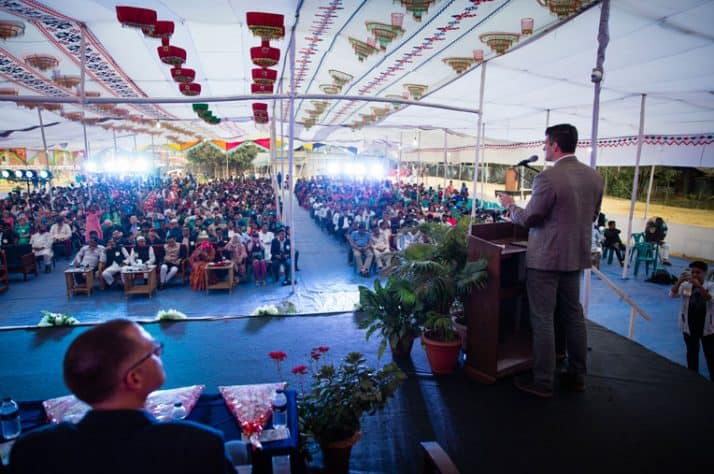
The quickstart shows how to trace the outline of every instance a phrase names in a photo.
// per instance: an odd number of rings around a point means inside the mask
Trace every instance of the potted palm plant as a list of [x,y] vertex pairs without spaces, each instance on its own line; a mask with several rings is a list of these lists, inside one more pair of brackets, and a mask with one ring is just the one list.
[[[422,338],[433,373],[450,373],[455,366],[461,344],[461,339],[453,328],[452,322],[449,316],[453,306],[472,291],[485,287],[487,276],[487,262],[484,258],[474,261],[468,261],[467,240],[468,218],[463,218],[453,227],[432,223],[422,224],[419,229],[424,238],[398,253],[386,273],[406,281],[410,284],[425,316],[424,332]],[[436,369],[432,362],[436,346],[443,350],[443,346],[434,345],[432,342],[456,347],[443,354],[451,358],[451,362]],[[451,367],[448,371],[444,371],[444,366]]]
[[404,280],[390,277],[383,286],[379,279],[375,279],[373,289],[360,285],[359,289],[361,310],[366,317],[359,322],[359,327],[366,330],[366,336],[368,340],[373,333],[378,332],[382,338],[378,351],[378,357],[381,358],[388,343],[395,359],[407,357],[410,355],[414,339],[420,336],[423,321],[421,305],[408,282]]
[[352,447],[360,438],[361,419],[364,413],[373,413],[384,406],[406,376],[393,362],[378,370],[368,367],[364,357],[361,353],[353,352],[345,357],[339,365],[323,364],[313,372],[309,389],[304,393],[299,405],[300,432],[319,445],[322,450],[326,473],[347,473],[349,469],[349,459]]

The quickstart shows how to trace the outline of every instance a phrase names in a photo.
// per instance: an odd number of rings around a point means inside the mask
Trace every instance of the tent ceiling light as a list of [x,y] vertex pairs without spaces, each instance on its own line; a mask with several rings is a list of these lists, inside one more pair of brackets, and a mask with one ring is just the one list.
[[189,83],[194,81],[196,75],[195,70],[189,68],[175,67],[171,69],[171,74],[174,81],[178,83]]
[[246,12],[246,18],[248,27],[254,35],[265,40],[276,39],[280,39],[285,36],[284,17],[283,15],[263,12]]
[[153,24],[153,28],[142,28],[144,35],[149,37],[156,38],[160,38],[164,44],[168,44],[169,39],[170,39],[174,32],[174,22],[170,21],[157,21]]
[[333,80],[334,84],[341,87],[353,80],[353,76],[344,72],[335,69],[331,69],[328,71]]
[[275,70],[264,68],[253,68],[251,71],[253,81],[256,83],[267,84],[272,84],[276,81],[277,77],[277,71]]
[[31,66],[38,69],[42,71],[47,71],[56,68],[59,64],[59,60],[54,56],[47,54],[29,54],[24,57],[25,62]]
[[82,119],[84,115],[83,112],[64,112],[60,115],[66,119],[73,121],[78,121]]
[[157,48],[157,50],[160,60],[164,63],[169,65],[178,66],[182,65],[186,60],[186,51],[182,48],[176,46],[168,45],[162,45]]
[[[404,105],[406,104],[391,103],[393,104],[389,104],[393,107],[394,110],[398,110],[406,106]],[[402,99],[404,98],[400,95],[394,94],[389,94],[385,96],[386,98],[395,99]]]
[[79,76],[71,75],[58,75],[53,77],[53,81],[58,85],[65,88],[70,88],[78,86],[82,80]]
[[393,12],[390,17],[391,19],[391,24],[392,26],[397,28],[402,29],[403,23],[404,14],[400,12]]
[[148,9],[125,6],[116,6],[116,14],[118,20],[123,26],[151,30],[153,30],[157,20],[157,15],[156,11]]
[[436,1],[434,0],[399,0],[403,7],[404,6],[406,10],[413,14],[414,21],[421,22],[423,15],[427,12],[429,7]]
[[551,12],[558,16],[559,19],[567,18],[577,12],[584,4],[584,0],[535,0],[542,6],[547,6]]
[[272,94],[273,92],[273,84],[268,84],[252,83],[251,86],[251,93],[256,94]]
[[18,21],[6,20],[2,20],[0,23],[0,37],[4,40],[17,37],[23,35],[25,31],[25,27],[24,23]]
[[458,75],[469,69],[475,62],[473,58],[469,57],[450,57],[442,59],[442,61],[454,70]]
[[250,54],[252,62],[256,65],[263,68],[268,68],[277,65],[280,59],[280,49],[271,47],[269,46],[268,42],[264,40],[261,46],[250,48]]
[[183,95],[188,96],[198,96],[201,92],[201,85],[197,83],[183,83],[179,85],[179,90]]
[[341,89],[339,86],[331,84],[320,84],[319,86],[320,90],[326,94],[332,95],[337,94],[339,93]]
[[41,108],[52,112],[57,112],[62,111],[63,107],[62,104],[54,103],[43,103],[42,105],[41,103]]
[[472,53],[472,56],[475,62],[482,62],[484,59],[484,53],[483,49],[474,49]]
[[[101,96],[101,93],[96,91],[85,91],[87,90],[84,91],[85,97],[92,98],[96,98]],[[76,95],[79,97],[81,95],[80,91],[77,91]]]
[[520,35],[516,33],[500,32],[483,33],[479,37],[481,41],[489,46],[492,50],[498,54],[504,54],[512,45],[516,41],[520,38]]
[[420,100],[421,98],[428,88],[428,85],[414,84],[404,84],[404,86],[409,92],[414,100]]
[[349,37],[348,40],[353,48],[360,62],[364,61],[365,58],[370,55],[375,54],[379,51],[375,46],[368,43],[352,37]]
[[114,107],[113,110],[114,114],[121,117],[125,117],[129,115],[129,111],[126,109],[121,108],[117,107]]
[[525,17],[520,20],[521,24],[521,34],[524,35],[529,35],[533,33],[534,25],[534,20],[533,18]]
[[400,27],[395,27],[395,26],[378,22],[366,22],[366,27],[373,35],[379,43],[382,50],[386,50],[386,47],[395,39],[403,34],[404,30]]
[[99,109],[105,112],[109,112],[113,110],[115,107],[115,105],[113,104],[96,104],[95,106]]
[[41,103],[31,102],[17,102],[16,105],[22,107],[29,109],[34,109],[40,107]]

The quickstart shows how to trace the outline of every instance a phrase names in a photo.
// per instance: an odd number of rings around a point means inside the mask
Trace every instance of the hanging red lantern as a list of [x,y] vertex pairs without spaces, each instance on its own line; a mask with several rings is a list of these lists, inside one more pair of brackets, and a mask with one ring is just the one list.
[[253,102],[252,107],[254,114],[257,112],[263,112],[267,114],[268,103],[254,103]]
[[195,77],[195,72],[193,69],[177,67],[171,68],[171,74],[174,81],[180,83],[189,83],[194,81]]
[[277,77],[277,71],[275,70],[264,68],[254,68],[251,70],[252,74],[252,78],[255,83],[266,84],[272,84],[276,81]]
[[179,66],[186,61],[186,51],[183,49],[175,46],[167,45],[157,47],[157,51],[160,59],[163,63],[175,66]]
[[251,86],[251,92],[254,94],[272,94],[273,92],[273,84],[268,84],[252,83]]
[[251,58],[254,64],[263,68],[271,67],[277,65],[280,59],[280,49],[271,47],[270,46],[268,40],[263,40],[261,46],[251,48],[250,51]]
[[284,16],[280,14],[267,13],[263,12],[247,12],[246,16],[248,28],[252,31],[255,36],[260,37],[265,40],[272,39],[278,39],[283,38],[285,34],[284,21]]
[[174,32],[174,22],[170,21],[156,21],[154,24],[152,29],[146,28],[141,28],[145,36],[156,38],[160,38],[163,45],[168,45],[170,38]]
[[156,11],[148,9],[124,6],[116,6],[116,12],[118,21],[124,26],[144,29],[153,30],[154,25],[157,21],[157,15]]
[[183,83],[179,85],[179,90],[183,95],[188,96],[198,96],[201,92],[201,85],[197,83]]

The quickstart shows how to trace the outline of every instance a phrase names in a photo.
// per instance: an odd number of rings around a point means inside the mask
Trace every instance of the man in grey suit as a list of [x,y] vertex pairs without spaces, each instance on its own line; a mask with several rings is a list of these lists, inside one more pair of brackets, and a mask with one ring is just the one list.
[[528,248],[526,259],[527,272],[526,281],[533,337],[534,367],[531,375],[515,378],[515,387],[539,397],[547,398],[552,396],[555,367],[554,314],[557,306],[565,330],[570,367],[562,380],[578,391],[583,391],[586,368],[587,338],[583,311],[579,301],[581,271],[590,267],[592,225],[600,210],[603,190],[603,179],[597,171],[578,161],[574,154],[578,138],[577,128],[569,124],[559,124],[546,129],[544,145],[545,160],[555,163],[536,176],[533,182],[531,199],[525,209],[516,206],[511,196],[499,195],[501,204],[508,209],[512,221],[529,229]]

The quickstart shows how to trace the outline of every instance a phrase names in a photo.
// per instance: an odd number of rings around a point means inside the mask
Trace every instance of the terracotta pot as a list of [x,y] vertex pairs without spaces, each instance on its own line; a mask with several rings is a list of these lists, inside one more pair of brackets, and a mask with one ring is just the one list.
[[468,333],[467,326],[458,322],[457,318],[454,315],[452,318],[453,328],[458,334],[462,341],[462,348],[465,352],[467,349],[467,335]]
[[322,453],[325,472],[333,474],[349,474],[349,464],[352,446],[361,438],[361,432],[357,431],[352,437],[344,440],[328,443],[321,445],[321,449]]
[[462,342],[460,337],[454,341],[448,342],[441,342],[430,339],[423,334],[421,338],[426,351],[428,361],[433,373],[439,375],[447,375],[454,371],[461,348]]
[[390,346],[392,353],[393,359],[401,359],[410,357],[413,344],[415,338],[411,336],[406,336],[399,340],[398,339],[396,346],[392,346],[390,342]]

